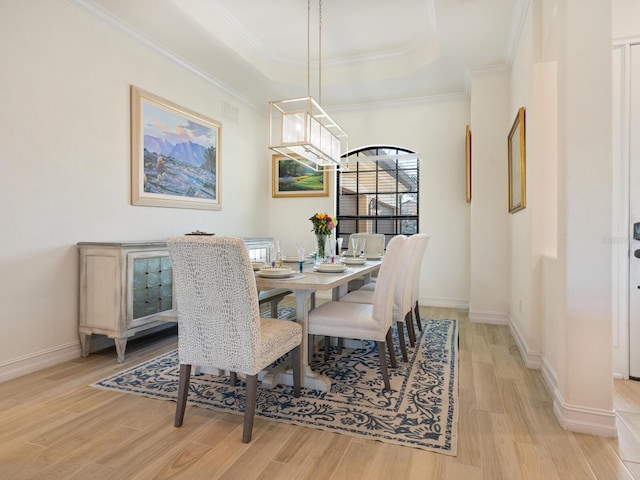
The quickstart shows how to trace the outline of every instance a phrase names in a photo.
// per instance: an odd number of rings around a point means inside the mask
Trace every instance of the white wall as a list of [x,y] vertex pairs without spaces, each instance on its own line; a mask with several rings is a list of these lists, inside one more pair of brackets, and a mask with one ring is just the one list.
[[640,3],[636,0],[612,0],[612,28],[613,38],[618,40],[630,37],[637,41],[637,37],[640,32]]
[[[59,0],[2,2],[0,17],[0,57],[3,63],[0,72],[0,124],[3,132],[0,159],[0,212],[2,234],[0,292],[2,311],[0,323],[0,380],[5,372],[19,373],[45,363],[79,356],[78,337],[78,261],[77,242],[163,239],[197,229],[244,236],[260,235],[269,229],[269,211],[254,208],[270,196],[270,172],[264,145],[268,126],[265,116],[229,97],[204,80],[166,60],[134,40]],[[133,84],[223,123],[221,141],[222,211],[216,211],[130,206],[130,126],[129,86]],[[239,109],[239,122],[226,121],[220,114],[223,101]]]
[[532,269],[532,215],[536,208],[534,179],[532,170],[536,168],[536,159],[534,155],[535,140],[532,136],[531,123],[536,114],[531,101],[531,95],[533,74],[534,18],[533,8],[531,3],[520,33],[517,49],[510,73],[510,105],[509,109],[510,121],[509,130],[513,123],[520,107],[525,107],[526,189],[526,208],[509,215],[509,221],[511,245],[510,267],[511,289],[509,310],[512,326],[518,333],[519,338],[525,339],[525,349],[529,352],[539,352],[538,319],[531,318],[532,302],[532,286],[535,275]]
[[[559,3],[559,23],[566,33],[559,41],[558,70],[559,125],[558,134],[559,160],[561,167],[559,228],[562,240],[559,244],[559,258],[564,265],[566,280],[565,322],[566,326],[565,361],[559,376],[558,396],[564,402],[565,418],[571,416],[570,405],[589,406],[600,414],[604,429],[608,427],[606,415],[613,407],[612,354],[611,244],[605,240],[611,236],[612,211],[611,72],[611,3],[604,1],[585,2],[574,0]],[[592,92],[603,92],[599,96]]]
[[[333,212],[334,188],[327,198],[293,199],[271,198],[271,154],[267,147],[267,106],[248,105],[218,82],[189,71],[130,36],[60,0],[4,2],[0,8],[0,56],[3,62],[0,72],[0,123],[3,133],[0,157],[0,216],[2,223],[0,298],[4,310],[0,318],[0,381],[80,355],[78,332],[78,242],[93,241],[159,240],[198,229],[236,236],[272,236],[292,242],[303,236],[312,241],[309,217],[317,211]],[[421,303],[465,308],[468,304],[469,262],[468,206],[465,202],[464,134],[469,115],[468,100],[460,96],[407,105],[372,106],[360,111],[331,112],[351,135],[351,147],[389,142],[421,153],[421,231],[433,235],[424,261],[420,298]],[[132,84],[221,122],[221,211],[212,211],[130,206],[130,115],[129,88]],[[223,104],[238,110],[238,122],[223,116]]]
[[493,70],[473,71],[471,79],[472,182],[470,260],[470,294],[469,317],[471,321],[504,324],[508,322],[510,284],[510,249],[507,200],[508,195],[507,154],[506,133],[510,129],[509,120],[508,99],[509,83],[506,69]]
[[378,106],[371,110],[338,110],[333,116],[349,134],[350,150],[373,144],[385,144],[403,147],[420,154],[420,232],[431,236],[422,264],[419,302],[425,305],[467,308],[469,295],[469,206],[466,202],[465,127],[469,122],[469,102],[464,96],[449,96],[408,104]]
[[[554,410],[561,424],[571,430],[610,435],[615,434],[611,355],[612,272],[610,243],[603,240],[611,237],[612,203],[610,37],[609,2],[568,0],[560,2],[532,0],[528,5],[510,74],[510,125],[520,105],[526,108],[526,145],[527,208],[509,217],[511,252],[509,264],[511,290],[509,305],[510,327],[527,365],[542,368],[544,377],[554,398]],[[607,92],[597,96],[592,92]]]
[[[469,110],[468,99],[462,96],[452,96],[399,104],[372,105],[366,108],[326,108],[332,116],[349,134],[349,146],[351,150],[374,144],[391,145],[409,149],[420,154],[420,232],[429,234],[431,238],[423,260],[419,298],[420,304],[461,308],[468,308],[469,250],[469,208],[465,200],[465,127],[468,122]],[[271,201],[270,232],[288,246],[294,246],[296,239],[305,239],[309,246],[314,245],[309,217],[316,212],[335,213],[335,174],[331,174],[330,196],[309,198],[276,198]]]
[[[559,3],[535,1],[531,3],[512,70],[512,105],[528,105],[527,146],[527,181],[532,193],[527,215],[512,219],[512,276],[511,319],[520,344],[526,345],[543,366],[545,378],[554,397],[554,410],[561,424],[571,430],[610,435],[615,434],[611,356],[612,270],[611,245],[604,240],[611,237],[612,221],[611,100],[609,2],[568,0]],[[529,298],[529,303],[519,312],[519,298]],[[555,198],[555,207],[545,197],[547,188]],[[516,244],[524,246],[519,252],[515,249]],[[607,92],[597,96],[592,92]]]

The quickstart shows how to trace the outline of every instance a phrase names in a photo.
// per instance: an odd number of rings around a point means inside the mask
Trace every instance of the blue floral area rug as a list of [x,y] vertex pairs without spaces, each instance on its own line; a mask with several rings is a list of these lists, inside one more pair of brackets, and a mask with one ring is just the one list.
[[[293,397],[293,387],[258,388],[256,415],[263,418],[437,452],[456,456],[457,440],[457,395],[458,331],[456,321],[445,319],[422,319],[423,331],[419,333],[415,348],[409,348],[409,362],[402,362],[399,349],[396,353],[398,369],[389,369],[392,392],[385,392],[379,368],[377,349],[374,342],[358,342],[359,348],[343,348],[341,356],[332,348],[329,362],[325,364],[321,348],[314,356],[312,368],[332,379],[332,387],[329,393],[303,388],[300,398]],[[179,379],[177,351],[173,351],[97,382],[93,386],[160,399],[176,401]],[[244,412],[245,384],[239,380],[237,387],[230,386],[228,377],[204,374],[192,376],[188,404],[239,414]],[[287,316],[286,312],[279,312],[279,317]]]

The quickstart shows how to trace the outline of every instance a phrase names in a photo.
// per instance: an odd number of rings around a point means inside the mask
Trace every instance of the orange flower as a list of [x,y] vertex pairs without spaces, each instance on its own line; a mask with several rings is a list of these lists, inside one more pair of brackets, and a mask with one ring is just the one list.
[[329,235],[333,229],[337,226],[338,222],[336,218],[328,215],[327,213],[315,213],[310,219],[313,225],[313,232],[316,234],[322,234]]

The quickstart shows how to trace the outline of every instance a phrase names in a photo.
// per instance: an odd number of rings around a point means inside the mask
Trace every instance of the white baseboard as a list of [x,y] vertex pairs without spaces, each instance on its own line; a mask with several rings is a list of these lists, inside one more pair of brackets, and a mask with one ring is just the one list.
[[548,361],[544,356],[542,356],[541,367],[540,369],[543,380],[550,394],[553,395],[553,393],[557,388],[557,374]]
[[519,331],[516,325],[509,319],[509,326],[510,332],[516,343],[523,359],[525,366],[532,369],[540,369],[542,365],[542,353],[538,351],[534,351],[530,349],[526,341]]
[[544,356],[541,356],[541,373],[544,382],[553,400],[553,409],[557,420],[561,427],[572,432],[588,434],[615,438],[617,436],[616,417],[615,411],[602,410],[572,405],[566,403],[557,387],[557,374]]
[[469,310],[469,319],[471,322],[480,323],[494,324],[501,325],[509,325],[509,315],[505,313],[501,312],[485,311],[477,311]]
[[[80,358],[82,354],[79,340],[74,342],[18,358],[8,360],[0,365],[0,383],[15,378],[67,361]],[[104,335],[92,335],[90,353],[107,348],[115,348],[114,340],[105,336]],[[159,325],[129,338],[129,340],[151,334],[159,332],[166,329],[175,328],[175,324],[167,323],[168,324]]]
[[79,358],[81,355],[81,348],[78,341],[26,356],[10,360],[0,365],[0,382],[2,382],[15,378],[70,360]]
[[423,306],[432,307],[448,308],[463,309],[468,309],[469,305],[468,300],[443,297],[420,297],[418,300],[419,305]]
[[574,432],[614,438],[617,437],[616,414],[614,410],[608,411],[604,410],[587,408],[568,404],[564,402],[557,389],[553,393],[554,400],[553,409],[557,419],[561,426],[565,429]]

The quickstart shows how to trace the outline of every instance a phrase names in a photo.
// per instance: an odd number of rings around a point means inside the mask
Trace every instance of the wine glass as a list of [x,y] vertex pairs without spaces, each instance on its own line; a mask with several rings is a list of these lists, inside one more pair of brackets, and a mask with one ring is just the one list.
[[337,238],[337,250],[336,254],[339,256],[343,255],[342,254],[342,249],[343,239],[344,238],[341,237]]
[[358,246],[358,239],[356,238],[351,238],[352,249],[352,253],[355,258],[357,256]]
[[363,238],[359,240],[359,246],[360,256],[364,256],[365,254],[365,249],[366,239]]
[[281,266],[282,260],[281,253],[280,244],[278,240],[274,240],[269,244],[268,251],[269,257],[268,262],[271,267]]
[[305,255],[305,242],[303,241],[298,241],[296,245],[297,247],[297,252],[299,264],[299,271],[301,274],[303,270],[303,266]]
[[281,268],[283,263],[282,250],[280,244],[280,243],[277,239],[275,242],[275,247],[276,263],[279,268]]

